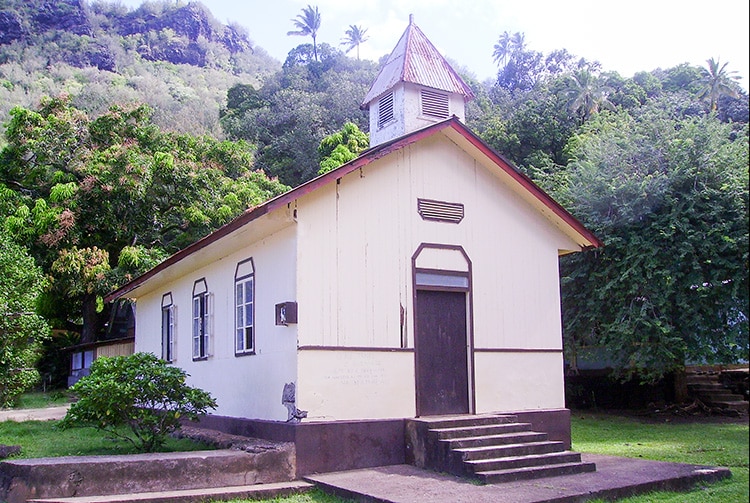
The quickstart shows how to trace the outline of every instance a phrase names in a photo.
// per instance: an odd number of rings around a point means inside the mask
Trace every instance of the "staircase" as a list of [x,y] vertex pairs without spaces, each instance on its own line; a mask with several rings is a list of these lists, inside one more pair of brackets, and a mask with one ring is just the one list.
[[477,416],[448,416],[407,420],[407,461],[419,467],[478,479],[485,483],[498,483],[595,471],[595,464],[582,462],[580,454],[566,450],[563,442],[549,440],[547,434],[531,431],[530,423],[520,423],[513,415],[481,415]]
[[688,393],[690,397],[697,399],[709,406],[725,409],[732,409],[741,412],[748,412],[748,402],[743,395],[736,394],[721,383],[721,371],[712,369],[688,368],[686,374]]

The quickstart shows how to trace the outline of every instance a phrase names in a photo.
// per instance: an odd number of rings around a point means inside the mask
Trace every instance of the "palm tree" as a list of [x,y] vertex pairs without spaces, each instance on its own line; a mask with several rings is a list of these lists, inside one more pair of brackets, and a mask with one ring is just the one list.
[[347,46],[345,53],[347,53],[356,46],[357,52],[357,60],[360,60],[359,49],[359,45],[370,39],[366,34],[367,30],[359,26],[350,25],[348,30],[345,31],[346,37],[342,39],[341,45]]
[[506,64],[510,55],[510,35],[508,31],[505,31],[499,38],[497,43],[494,45],[493,58],[494,61],[504,67]]
[[700,80],[702,87],[698,94],[698,98],[709,103],[711,112],[718,110],[718,101],[721,96],[729,96],[735,98],[739,97],[735,82],[733,82],[740,79],[736,71],[727,71],[726,69],[728,62],[720,66],[720,61],[712,58],[706,60],[708,68],[702,68],[702,76]]
[[497,43],[494,45],[493,60],[504,68],[508,63],[525,50],[526,46],[524,33],[518,32],[511,35],[507,30],[500,35]]
[[587,70],[583,69],[576,72],[568,77],[568,84],[566,88],[563,92],[568,98],[568,107],[571,113],[579,116],[584,123],[587,119],[599,112],[600,108],[605,108],[610,110],[614,110],[614,106],[608,99],[608,94],[612,91],[608,86],[600,85],[596,77]]
[[302,9],[302,14],[291,20],[298,30],[287,32],[287,35],[292,35],[311,36],[313,40],[314,57],[315,61],[318,61],[316,39],[318,29],[319,30],[321,22],[321,17],[317,6],[313,7],[309,5]]

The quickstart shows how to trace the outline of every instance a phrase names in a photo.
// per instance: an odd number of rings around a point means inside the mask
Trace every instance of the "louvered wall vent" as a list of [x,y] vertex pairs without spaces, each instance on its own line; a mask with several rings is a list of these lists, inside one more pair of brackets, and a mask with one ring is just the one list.
[[421,90],[422,113],[429,116],[444,119],[449,117],[449,98],[447,94],[424,89]]
[[452,203],[448,202],[424,199],[418,199],[418,212],[423,220],[457,223],[461,222],[464,216],[464,205],[460,203]]
[[382,127],[394,119],[394,97],[393,93],[388,93],[379,100],[378,107],[378,127]]

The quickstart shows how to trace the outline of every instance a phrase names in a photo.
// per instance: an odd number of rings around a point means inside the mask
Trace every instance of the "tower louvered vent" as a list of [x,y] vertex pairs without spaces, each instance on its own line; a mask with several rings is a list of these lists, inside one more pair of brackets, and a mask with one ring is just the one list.
[[460,203],[455,203],[424,199],[418,199],[418,212],[423,220],[436,221],[442,222],[457,223],[461,222],[464,216],[464,205]]
[[394,97],[393,93],[388,93],[379,100],[378,107],[378,127],[382,127],[394,119],[394,114],[393,105]]
[[445,119],[449,117],[449,97],[447,94],[425,89],[421,90],[422,113],[425,115],[441,119]]

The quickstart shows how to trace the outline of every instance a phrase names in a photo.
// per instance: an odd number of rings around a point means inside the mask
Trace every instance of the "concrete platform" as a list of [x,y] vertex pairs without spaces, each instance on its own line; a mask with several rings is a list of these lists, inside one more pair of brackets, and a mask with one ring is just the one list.
[[489,485],[479,485],[465,479],[420,469],[410,465],[397,465],[309,476],[305,479],[314,483],[326,491],[359,502],[374,503],[519,503],[565,503],[582,502],[597,498],[614,499],[659,490],[685,491],[700,483],[714,482],[732,476],[729,469],[686,464],[671,463],[587,454],[583,454],[583,461],[596,463],[597,472]]

